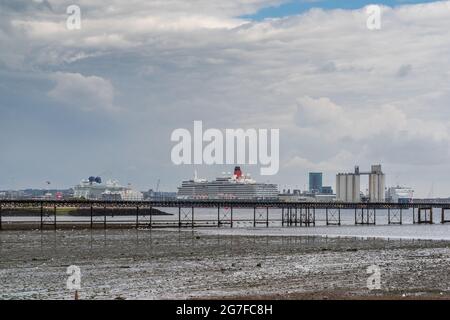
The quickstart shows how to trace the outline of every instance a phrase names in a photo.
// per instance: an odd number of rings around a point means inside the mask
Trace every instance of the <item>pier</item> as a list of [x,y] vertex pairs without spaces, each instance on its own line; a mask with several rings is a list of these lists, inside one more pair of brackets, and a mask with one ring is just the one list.
[[[28,228],[42,229],[73,228],[112,228],[116,227],[159,228],[235,227],[239,224],[244,224],[248,227],[313,227],[319,223],[326,226],[343,226],[343,211],[347,217],[352,212],[352,221],[346,225],[402,225],[408,217],[409,223],[418,224],[450,223],[450,203],[354,203],[332,202],[291,202],[269,201],[220,200],[178,200],[156,201],[100,201],[78,200],[0,200],[0,230]],[[67,211],[83,209],[84,215],[68,215]],[[172,210],[171,214],[156,214],[154,209],[162,211],[166,208]],[[235,213],[239,210],[245,210],[248,214],[243,218]],[[435,217],[433,210],[440,210],[440,214]],[[209,214],[205,216],[200,210],[208,210]],[[384,216],[384,222],[377,219],[380,215]]]

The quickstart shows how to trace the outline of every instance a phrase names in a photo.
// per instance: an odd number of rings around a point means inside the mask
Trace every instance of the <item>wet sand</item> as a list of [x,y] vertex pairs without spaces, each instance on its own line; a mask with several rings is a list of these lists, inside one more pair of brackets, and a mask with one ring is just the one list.
[[[66,270],[69,265],[78,265],[82,270],[80,299],[230,299],[234,298],[293,299],[450,299],[450,241],[412,240],[396,240],[291,236],[235,235],[216,234],[210,229],[206,234],[199,230],[155,230],[110,229],[106,230],[12,231],[0,231],[0,299],[73,299],[73,291],[66,289],[67,274]],[[367,285],[367,268],[371,265],[379,265],[381,272],[381,290],[368,290]]]

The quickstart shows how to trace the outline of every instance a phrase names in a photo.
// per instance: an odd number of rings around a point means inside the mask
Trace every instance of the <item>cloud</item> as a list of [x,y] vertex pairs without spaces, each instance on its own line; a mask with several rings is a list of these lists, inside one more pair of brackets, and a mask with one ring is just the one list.
[[[196,0],[120,1],[84,0],[78,1],[82,11],[82,30],[70,31],[65,28],[67,1],[48,0],[48,5],[36,7],[29,1],[6,1],[0,9],[0,88],[14,88],[1,91],[1,116],[9,105],[25,109],[27,104],[17,92],[31,92],[41,99],[37,108],[45,118],[64,118],[70,110],[73,123],[84,123],[87,118],[99,121],[95,112],[86,113],[81,111],[111,111],[122,105],[120,125],[105,123],[103,132],[106,136],[117,134],[113,148],[129,150],[110,158],[106,149],[91,162],[100,166],[109,166],[110,171],[120,173],[123,168],[133,166],[141,173],[128,179],[146,188],[161,175],[174,190],[181,179],[191,175],[191,167],[173,167],[169,160],[171,130],[178,128],[192,128],[192,120],[203,120],[206,127],[227,128],[280,128],[282,169],[274,182],[293,183],[304,178],[304,169],[343,171],[356,165],[382,162],[387,172],[409,168],[409,184],[420,185],[428,179],[437,179],[450,188],[449,151],[450,99],[450,33],[450,1],[383,9],[381,30],[374,32],[366,28],[366,10],[314,10],[288,17],[255,21],[239,18],[265,7],[274,6],[282,2],[269,0],[225,1]],[[56,109],[46,107],[56,103],[70,107]],[[224,170],[213,168],[200,168],[213,174]],[[51,89],[42,83],[42,78],[51,79]],[[101,139],[92,135],[92,146]],[[73,148],[83,143],[74,141]],[[429,167],[427,175],[421,173]]]
[[[351,152],[354,156],[358,155],[371,159],[382,159],[391,163],[404,163],[407,158],[409,163],[422,164],[437,164],[443,161],[450,161],[450,154],[447,150],[450,146],[450,133],[448,128],[437,120],[427,121],[420,118],[411,117],[394,105],[382,105],[378,107],[368,106],[358,109],[337,105],[328,98],[322,98],[314,99],[310,97],[303,97],[298,99],[298,105],[295,117],[297,129],[297,134],[307,139],[318,141],[324,145],[338,145],[340,150],[333,156],[332,160],[343,151]],[[430,158],[429,154],[435,150],[441,150],[441,153]]]
[[110,81],[109,81],[97,76],[84,76],[78,73],[66,73],[58,72],[51,75],[51,79],[55,81],[56,83],[55,87],[48,92],[48,96],[65,105],[75,107],[85,111],[105,110],[110,111],[116,111],[117,107],[113,105],[114,99],[114,89]]
[[290,159],[285,163],[285,167],[295,169],[301,168],[310,171],[340,172],[338,171],[343,169],[342,168],[346,166],[349,161],[353,161],[356,156],[348,151],[344,150],[339,152],[331,158],[321,161],[317,162],[309,160],[301,156],[295,156]]
[[397,72],[397,76],[400,77],[404,77],[408,75],[411,71],[412,70],[412,66],[409,64],[407,65],[402,65]]

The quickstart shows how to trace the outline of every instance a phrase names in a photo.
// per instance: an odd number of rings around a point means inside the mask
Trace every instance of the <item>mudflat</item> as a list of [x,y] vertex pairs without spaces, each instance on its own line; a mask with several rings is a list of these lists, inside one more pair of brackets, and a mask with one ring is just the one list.
[[[450,241],[361,239],[357,238],[331,238],[308,236],[288,236],[232,235],[215,234],[210,229],[207,234],[194,230],[155,230],[109,229],[105,230],[10,231],[0,231],[0,299],[73,299],[75,293],[67,288],[67,267],[74,264],[81,269],[81,288],[79,292],[79,299],[229,299],[235,298],[257,299],[450,299]],[[381,288],[373,290],[368,289],[368,266],[378,266],[380,272]]]

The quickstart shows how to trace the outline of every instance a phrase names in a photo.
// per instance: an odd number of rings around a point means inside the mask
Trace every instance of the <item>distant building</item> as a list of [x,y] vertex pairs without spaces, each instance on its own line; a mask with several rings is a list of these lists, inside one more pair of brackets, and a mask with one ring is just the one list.
[[356,173],[339,173],[336,177],[336,198],[338,201],[349,202],[360,202],[361,199],[360,194],[360,175]]
[[326,195],[328,195],[333,194],[333,190],[331,186],[324,186],[321,188],[321,192],[319,193]]
[[385,202],[385,174],[382,172],[381,165],[372,165],[370,172],[360,172],[359,167],[356,165],[354,173],[339,173],[336,177],[336,197],[338,201],[351,202],[360,202],[362,198],[360,190],[360,175],[369,175],[369,193],[367,201],[374,202]]
[[332,202],[336,200],[336,195],[331,193],[332,194],[316,194],[314,198],[316,202]]
[[177,197],[177,192],[169,192],[157,191],[153,191],[152,189],[148,190],[150,191],[144,192],[144,198],[145,200],[158,201],[171,200],[175,200]]
[[369,175],[369,194],[370,202],[384,202],[385,200],[385,176],[381,169],[381,165],[372,165],[370,174]]
[[16,200],[23,199],[25,194],[24,193],[22,190],[8,190],[0,192],[0,199],[3,200]]
[[310,172],[309,175],[309,192],[316,193],[320,193],[322,189],[322,173],[320,172]]

